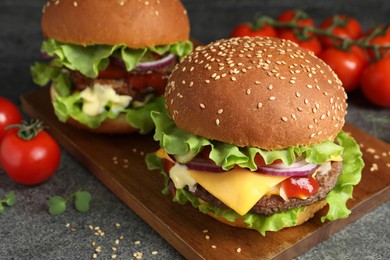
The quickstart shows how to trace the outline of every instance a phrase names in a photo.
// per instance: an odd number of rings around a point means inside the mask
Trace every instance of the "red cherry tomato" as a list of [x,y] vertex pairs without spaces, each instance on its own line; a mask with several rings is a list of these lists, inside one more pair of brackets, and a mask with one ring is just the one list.
[[364,94],[367,98],[371,102],[376,105],[384,107],[390,107],[390,56],[382,59],[376,63],[370,65],[364,72],[361,81],[361,87]]
[[299,40],[295,34],[293,30],[287,30],[283,31],[279,34],[279,38],[286,39],[287,39],[296,43],[301,47],[314,52],[315,55],[319,55],[322,50],[322,47],[320,42],[317,37],[311,37],[307,40]]
[[328,48],[322,52],[319,56],[322,60],[330,66],[338,76],[342,82],[346,92],[350,92],[356,89],[360,81],[360,79],[364,70],[367,65],[366,61],[361,58],[352,51],[346,51],[334,48]]
[[13,129],[9,130],[4,129],[9,125],[15,124],[19,124],[21,122],[22,118],[21,114],[19,110],[15,104],[8,100],[2,97],[0,97],[0,144],[7,131],[14,131],[12,130]]
[[283,12],[282,12],[277,19],[277,20],[281,22],[285,22],[296,21],[298,25],[307,26],[314,26],[314,21],[308,14],[301,10],[288,10]]
[[[324,47],[327,48],[336,46],[340,46],[342,44],[342,40],[326,36],[320,36],[319,38]],[[351,35],[347,29],[345,28],[340,27],[336,27],[332,29],[331,30],[331,34],[343,39],[352,39]]]
[[[0,161],[6,173],[16,182],[26,185],[33,185],[41,183],[49,179],[55,172],[58,167],[60,160],[60,148],[56,141],[45,131],[38,127],[37,134],[28,140],[19,137],[18,132],[13,132],[6,135],[0,145]],[[25,129],[26,132],[31,133],[31,131]],[[21,130],[22,128],[27,125],[22,125]]]
[[269,25],[268,24],[264,24],[261,28],[256,29],[249,23],[245,23],[236,26],[231,33],[231,37],[239,37],[248,36],[253,37],[257,36],[264,37],[268,36],[271,37],[276,37],[277,34],[275,29]]
[[281,188],[284,192],[287,198],[299,198],[304,199],[314,194],[318,191],[319,186],[317,180],[311,176],[300,176],[296,177],[291,177],[285,180],[281,183]]
[[357,39],[361,36],[362,32],[362,28],[360,23],[354,18],[346,15],[335,15],[333,16],[328,18],[324,20],[322,24],[321,23],[320,28],[325,29],[326,29],[332,26],[341,28],[345,29],[348,33],[351,39]]
[[[376,29],[379,30],[379,34],[375,36],[370,40],[370,44],[372,45],[376,45],[386,47],[390,47],[390,29],[386,29],[386,28],[382,26],[378,26]],[[389,55],[390,53],[390,48],[386,48],[388,49],[381,49],[378,51],[381,58]],[[377,60],[377,58],[373,49],[369,49],[368,51],[369,57],[373,60]],[[369,38],[369,34],[373,32],[375,29],[371,29],[370,31],[372,31],[367,35]]]
[[[304,26],[309,26],[313,27],[315,25],[314,21],[308,14],[301,10],[289,10],[282,12],[277,19],[280,22],[288,22],[295,21],[297,25]],[[280,28],[278,30],[279,34],[280,33],[287,30],[291,30],[292,29]]]

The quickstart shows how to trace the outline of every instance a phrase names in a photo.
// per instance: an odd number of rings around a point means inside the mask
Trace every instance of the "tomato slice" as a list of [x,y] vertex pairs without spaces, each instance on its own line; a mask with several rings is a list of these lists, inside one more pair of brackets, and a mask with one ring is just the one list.
[[162,95],[164,94],[165,89],[167,82],[168,77],[167,74],[160,72],[150,72],[152,73],[142,74],[129,74],[127,77],[127,81],[134,89],[138,89],[138,90],[142,89],[146,87],[153,87],[157,93],[157,94]]
[[298,176],[296,177],[291,177],[285,180],[281,183],[281,193],[283,189],[283,191],[286,197],[289,198],[296,198],[305,199],[310,196],[314,194],[318,191],[319,187],[317,180],[314,177],[310,176]]
[[123,79],[126,77],[127,73],[123,68],[114,64],[109,64],[109,65],[105,70],[99,71],[98,78],[101,79]]

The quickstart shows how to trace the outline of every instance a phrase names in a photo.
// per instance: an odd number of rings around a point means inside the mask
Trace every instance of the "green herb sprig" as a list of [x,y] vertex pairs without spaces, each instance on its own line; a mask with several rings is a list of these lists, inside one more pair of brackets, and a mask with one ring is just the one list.
[[4,211],[4,207],[3,204],[5,203],[6,205],[10,207],[14,205],[16,201],[15,191],[10,191],[5,197],[4,199],[0,200],[0,213],[1,215]]
[[80,189],[65,198],[61,196],[56,195],[49,198],[47,202],[49,207],[49,213],[53,215],[59,215],[65,212],[67,205],[67,204],[70,200],[74,198],[74,205],[76,210],[80,212],[86,212],[89,210],[90,206],[90,202],[92,199],[92,197],[90,193],[86,191],[83,191]]

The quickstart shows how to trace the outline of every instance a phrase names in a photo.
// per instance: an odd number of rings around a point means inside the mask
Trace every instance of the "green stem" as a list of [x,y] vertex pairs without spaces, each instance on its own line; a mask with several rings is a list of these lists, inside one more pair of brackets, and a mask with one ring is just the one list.
[[294,20],[287,22],[282,22],[270,17],[266,16],[260,18],[253,23],[257,25],[262,25],[266,23],[273,27],[280,28],[286,28],[293,29],[298,39],[303,40],[308,40],[310,37],[310,33],[321,36],[329,37],[342,43],[338,46],[340,49],[347,50],[354,45],[358,46],[365,49],[373,49],[377,59],[381,58],[380,50],[385,49],[390,49],[390,46],[384,46],[370,43],[370,40],[376,36],[384,34],[388,27],[382,28],[377,28],[369,35],[364,39],[353,40],[351,39],[340,37],[336,35],[332,34],[332,30],[335,26],[339,26],[341,22],[336,19],[330,28],[324,29],[319,28],[311,26],[299,25],[296,20]]

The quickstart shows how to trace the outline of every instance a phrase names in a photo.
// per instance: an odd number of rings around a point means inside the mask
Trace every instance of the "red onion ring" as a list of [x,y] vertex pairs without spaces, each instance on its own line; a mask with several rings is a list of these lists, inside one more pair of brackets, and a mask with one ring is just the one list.
[[158,60],[150,61],[146,62],[142,62],[137,65],[135,69],[139,71],[152,70],[156,70],[167,66],[171,64],[175,60],[176,56],[174,54],[170,54]]
[[209,159],[201,158],[194,158],[186,164],[183,164],[189,168],[189,169],[194,170],[200,171],[215,172],[225,172],[221,167],[212,162],[211,163]]
[[[255,172],[262,173],[277,176],[303,176],[311,174],[315,172],[320,166],[321,165],[309,163],[304,162],[306,163],[302,166],[299,166],[291,168],[291,167],[282,168],[266,167],[258,167],[257,171]],[[300,164],[300,162],[298,163],[294,163],[296,164]]]

